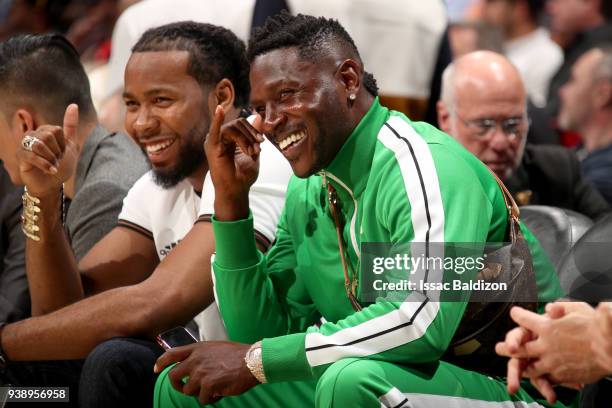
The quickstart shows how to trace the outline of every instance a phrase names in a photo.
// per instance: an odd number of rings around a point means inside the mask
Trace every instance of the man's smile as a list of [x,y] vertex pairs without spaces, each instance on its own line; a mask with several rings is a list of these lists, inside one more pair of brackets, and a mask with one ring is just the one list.
[[301,132],[296,132],[291,134],[287,137],[282,140],[278,143],[280,149],[283,151],[295,144],[301,140],[306,136],[306,132],[304,131],[299,131]]
[[152,164],[159,164],[163,162],[168,161],[171,157],[173,153],[171,147],[175,145],[175,142],[179,139],[175,137],[176,138],[168,138],[145,143],[142,143],[143,149],[146,153],[148,158]]
[[307,132],[305,130],[301,130],[290,134],[277,143],[279,149],[288,161],[294,161],[298,159],[301,153],[302,148],[305,144],[305,142],[308,138]]

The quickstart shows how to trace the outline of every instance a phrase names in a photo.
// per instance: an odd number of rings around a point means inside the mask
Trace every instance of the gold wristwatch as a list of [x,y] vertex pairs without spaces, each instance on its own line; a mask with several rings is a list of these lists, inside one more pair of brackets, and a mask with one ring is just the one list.
[[263,367],[262,350],[261,341],[258,341],[250,347],[246,354],[244,359],[247,367],[258,381],[263,384],[267,382],[264,371]]

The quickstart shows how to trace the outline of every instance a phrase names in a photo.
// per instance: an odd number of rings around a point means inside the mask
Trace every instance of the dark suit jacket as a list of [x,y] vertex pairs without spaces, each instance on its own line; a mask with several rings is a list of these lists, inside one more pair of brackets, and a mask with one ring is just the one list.
[[20,223],[22,196],[22,188],[15,187],[11,182],[9,177],[0,160],[0,296],[0,322],[9,322],[22,319],[30,315],[30,303],[25,266],[25,238],[21,230]]
[[592,183],[610,204],[612,204],[612,145],[607,146],[607,147],[596,150],[587,155],[581,162],[581,169],[585,179]]
[[[610,210],[609,205],[597,190],[582,177],[578,160],[574,152],[564,147],[544,145],[527,145],[521,164],[511,178],[504,181],[508,188],[515,197],[519,205],[536,204],[553,206],[570,209],[581,213],[593,219],[597,218]],[[531,191],[531,197],[528,203],[522,199],[527,196],[524,191]]]

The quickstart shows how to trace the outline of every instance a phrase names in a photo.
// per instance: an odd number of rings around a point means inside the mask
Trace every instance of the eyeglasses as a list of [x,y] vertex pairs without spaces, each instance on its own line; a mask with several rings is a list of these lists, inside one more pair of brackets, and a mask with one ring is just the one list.
[[511,141],[519,140],[527,134],[529,127],[530,121],[526,115],[519,117],[515,117],[502,120],[499,120],[487,118],[471,120],[467,120],[463,118],[455,112],[455,114],[465,126],[471,129],[473,137],[479,140],[486,141],[492,139],[493,135],[500,125],[503,134]]

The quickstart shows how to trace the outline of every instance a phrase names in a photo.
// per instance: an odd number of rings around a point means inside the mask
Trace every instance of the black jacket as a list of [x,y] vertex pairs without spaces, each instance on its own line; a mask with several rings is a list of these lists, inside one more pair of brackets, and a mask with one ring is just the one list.
[[559,146],[539,145],[526,145],[522,162],[511,178],[504,181],[508,188],[515,197],[519,205],[536,204],[554,206],[573,210],[594,219],[611,210],[609,205],[599,192],[582,177],[579,161],[573,151]]
[[588,154],[581,162],[581,170],[586,180],[593,184],[607,201],[612,205],[612,144],[606,147],[598,149]]

